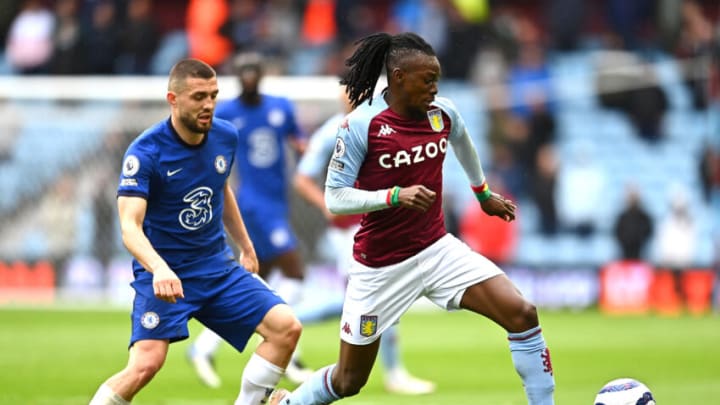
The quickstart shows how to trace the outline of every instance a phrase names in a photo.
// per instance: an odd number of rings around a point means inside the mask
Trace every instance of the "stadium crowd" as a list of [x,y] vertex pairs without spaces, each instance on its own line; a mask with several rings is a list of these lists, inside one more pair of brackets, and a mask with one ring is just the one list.
[[354,41],[373,32],[417,32],[438,49],[446,78],[466,80],[473,78],[476,58],[483,50],[500,49],[505,64],[518,63],[529,57],[523,48],[532,47],[564,52],[591,46],[643,52],[659,50],[682,57],[705,56],[717,51],[717,25],[720,12],[715,2],[708,0],[639,0],[631,2],[620,0],[546,0],[537,2],[484,0],[475,1],[459,0],[301,0],[6,0],[0,7],[0,39],[4,52],[5,71],[23,74],[149,74],[164,75],[179,56],[199,57],[217,68],[226,67],[232,55],[241,51],[259,51],[275,62],[275,71],[284,74],[337,74],[343,69],[342,61],[352,49]]

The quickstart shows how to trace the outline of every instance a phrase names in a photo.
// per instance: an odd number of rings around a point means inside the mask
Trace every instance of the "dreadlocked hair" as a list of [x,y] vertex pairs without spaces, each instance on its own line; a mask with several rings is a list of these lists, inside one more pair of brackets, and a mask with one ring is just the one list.
[[372,34],[355,42],[359,45],[353,54],[344,63],[349,69],[340,81],[341,84],[346,86],[346,91],[354,109],[366,100],[371,99],[383,68],[389,71],[389,67],[396,66],[400,59],[412,52],[417,52],[434,56],[435,52],[429,44],[417,34],[408,32],[394,35],[383,33]]

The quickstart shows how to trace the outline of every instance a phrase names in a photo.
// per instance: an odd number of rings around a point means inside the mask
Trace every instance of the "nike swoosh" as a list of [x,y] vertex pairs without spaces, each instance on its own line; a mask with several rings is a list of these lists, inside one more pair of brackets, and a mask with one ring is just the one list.
[[182,170],[184,169],[182,168],[178,168],[180,169],[172,170],[173,171],[169,170],[167,172],[167,176],[170,177],[176,174]]

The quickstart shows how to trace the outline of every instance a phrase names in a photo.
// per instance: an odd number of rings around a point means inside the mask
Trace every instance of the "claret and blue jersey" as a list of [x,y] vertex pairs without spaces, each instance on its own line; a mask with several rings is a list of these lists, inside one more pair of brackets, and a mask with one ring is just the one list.
[[[147,209],[142,229],[154,248],[180,277],[207,276],[209,271],[222,271],[233,258],[232,252],[226,242],[222,219],[224,186],[231,170],[238,141],[237,131],[229,122],[219,119],[214,120],[211,129],[200,145],[187,145],[179,136],[168,119],[149,128],[133,141],[125,155],[118,190],[118,196],[137,196],[147,199]],[[132,264],[137,277],[150,277],[135,259]]]
[[452,103],[447,99],[438,96],[424,117],[418,120],[401,117],[389,108],[382,95],[373,98],[371,105],[366,101],[347,116],[346,122],[339,129],[334,153],[329,165],[326,186],[333,188],[353,187],[365,190],[381,190],[396,186],[405,187],[421,184],[437,193],[436,201],[426,213],[398,207],[369,212],[363,218],[360,229],[355,237],[354,258],[367,266],[377,267],[396,263],[416,254],[446,233],[442,208],[443,162],[450,142],[466,134],[465,124]]

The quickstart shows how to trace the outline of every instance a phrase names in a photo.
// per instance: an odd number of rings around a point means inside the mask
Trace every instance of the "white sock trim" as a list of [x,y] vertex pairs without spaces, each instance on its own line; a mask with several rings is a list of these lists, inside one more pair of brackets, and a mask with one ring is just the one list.
[[89,405],[129,405],[131,402],[124,400],[121,396],[116,393],[104,382],[98,389],[96,393],[90,401]]

